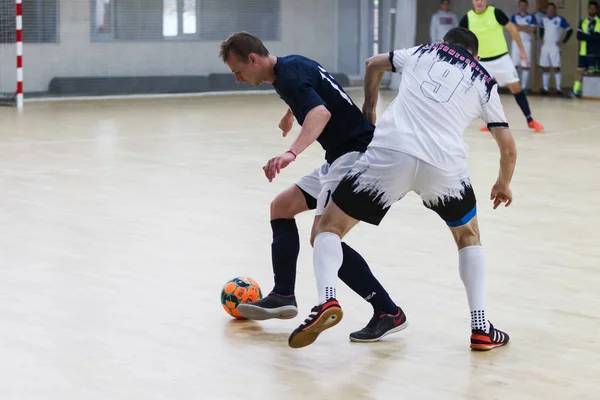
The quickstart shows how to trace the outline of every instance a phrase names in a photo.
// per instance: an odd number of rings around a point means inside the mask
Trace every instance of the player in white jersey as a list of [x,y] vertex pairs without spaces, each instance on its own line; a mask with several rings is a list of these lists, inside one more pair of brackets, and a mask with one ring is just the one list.
[[[543,89],[542,94],[547,95],[549,91],[549,86],[551,70],[553,69],[555,74],[556,93],[560,96],[564,96],[561,90],[561,51],[560,47],[568,41],[573,34],[573,30],[565,19],[557,14],[556,5],[553,3],[548,3],[547,10],[547,15],[542,21],[542,25],[540,29],[540,36],[542,43],[539,65],[543,68]],[[563,40],[563,34],[566,30],[566,35]]]
[[[532,60],[532,44],[537,23],[536,22],[535,17],[527,12],[528,6],[528,0],[520,0],[519,5],[519,12],[513,15],[510,20],[517,28],[526,53],[528,60]],[[517,43],[513,39],[511,46],[511,57],[516,68],[517,67],[521,66],[521,87],[524,89],[528,89],[530,66],[531,65],[520,58],[520,49]]]
[[485,257],[480,242],[476,213],[476,201],[467,166],[467,148],[462,134],[474,119],[481,117],[487,124],[500,149],[500,172],[490,194],[494,209],[504,203],[507,207],[513,201],[510,185],[516,162],[516,148],[499,98],[497,83],[479,63],[477,36],[463,28],[454,28],[446,35],[442,44],[429,44],[378,55],[368,60],[365,78],[365,101],[362,112],[374,123],[379,86],[385,70],[403,74],[398,94],[376,125],[372,142],[335,190],[322,216],[314,243],[313,258],[320,304],[313,308],[310,316],[289,336],[290,347],[301,347],[311,344],[322,331],[338,323],[343,314],[339,302],[328,293],[335,293],[338,271],[343,260],[341,239],[360,221],[378,225],[392,205],[411,191],[418,192],[426,207],[436,212],[450,228],[459,250],[459,272],[466,289],[471,316],[471,349],[488,350],[507,344],[509,335],[494,328],[486,318]]
[[[546,18],[546,13],[548,1],[546,0],[537,0],[536,2],[539,8],[534,14],[536,20],[537,28],[537,32],[539,32],[542,25],[543,18]],[[538,62],[539,64],[539,60],[541,48],[541,40],[539,40],[539,35],[535,35],[536,43],[536,51]]]
[[537,26],[539,28],[541,27],[543,18],[546,17],[546,13],[548,2],[547,0],[538,0],[537,2],[539,6],[538,10],[534,13],[534,16],[536,20]]

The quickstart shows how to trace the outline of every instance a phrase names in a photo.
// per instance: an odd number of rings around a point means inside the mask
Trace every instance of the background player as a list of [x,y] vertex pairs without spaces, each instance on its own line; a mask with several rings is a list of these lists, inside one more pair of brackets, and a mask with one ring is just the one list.
[[511,22],[516,26],[528,59],[530,63],[528,63],[521,59],[520,49],[517,42],[513,40],[511,44],[511,57],[515,66],[521,68],[521,88],[525,90],[529,88],[529,84],[530,64],[532,60],[532,45],[537,23],[534,16],[527,11],[529,5],[527,0],[519,0],[519,12],[511,16]]
[[[561,88],[561,48],[562,44],[567,43],[573,33],[572,29],[568,23],[563,17],[558,15],[555,3],[548,3],[547,10],[547,16],[543,18],[540,30],[540,37],[542,40],[540,59],[539,65],[543,68],[543,95],[548,95],[549,91],[549,84],[551,71],[554,70],[555,76],[556,94],[562,97],[563,95]],[[566,35],[563,41],[563,34],[566,30]]]
[[579,47],[579,53],[577,77],[570,97],[580,97],[583,74],[585,70],[596,70],[600,69],[600,17],[598,14],[599,9],[597,0],[588,2],[588,17],[580,21],[579,28],[577,34],[577,38],[580,42]]
[[[275,285],[271,293],[258,302],[241,304],[237,308],[245,318],[260,320],[275,318],[294,318],[297,314],[297,305],[294,293],[297,261],[299,250],[299,237],[295,219],[295,215],[310,209],[317,209],[313,227],[314,232],[324,209],[334,189],[372,139],[374,126],[364,118],[360,110],[327,71],[316,62],[298,55],[279,57],[272,56],[258,37],[243,32],[234,34],[221,44],[220,56],[234,74],[236,81],[259,85],[265,82],[270,83],[289,107],[279,125],[285,136],[292,129],[294,117],[302,127],[298,136],[286,152],[270,160],[264,168],[265,175],[270,181],[316,140],[325,150],[326,163],[277,196],[271,205],[271,224],[273,232],[272,257]],[[406,326],[406,317],[373,275],[364,259],[348,245],[343,244],[343,266],[340,270],[340,278],[353,290],[372,304],[377,320],[369,329],[353,333],[351,337],[366,341],[373,341]]]
[[440,43],[447,32],[451,29],[458,26],[458,18],[455,13],[451,11],[451,4],[450,0],[440,0],[440,8],[432,17],[430,27],[430,34],[431,42]]
[[[461,19],[460,26],[469,29],[477,36],[479,43],[479,54],[481,58],[481,64],[494,78],[501,87],[507,85],[526,118],[529,127],[537,132],[543,131],[544,127],[533,119],[525,92],[520,87],[518,74],[508,53],[508,47],[504,36],[503,27],[508,30],[520,49],[520,55],[525,64],[529,65],[529,60],[515,24],[511,23],[505,13],[499,9],[487,5],[487,0],[472,0],[474,9]],[[487,127],[483,127],[481,131],[488,131]]]
[[537,3],[539,8],[538,9],[534,14],[534,16],[536,20],[538,28],[540,28],[543,19],[546,15],[548,1],[546,0],[539,0],[535,3]]
[[500,173],[490,195],[494,208],[505,202],[507,207],[512,201],[510,185],[516,162],[516,148],[506,120],[497,90],[497,84],[477,61],[478,41],[474,34],[463,28],[456,28],[448,32],[442,44],[429,44],[379,55],[368,60],[365,78],[365,101],[362,112],[374,122],[379,87],[384,71],[403,73],[398,94],[378,122],[371,144],[352,170],[337,187],[322,217],[314,243],[314,261],[320,302],[304,322],[290,336],[289,343],[293,348],[311,344],[322,330],[335,325],[342,313],[339,303],[330,293],[334,293],[342,256],[341,240],[359,220],[378,225],[392,204],[411,191],[418,192],[426,206],[436,212],[449,226],[459,250],[459,272],[466,289],[471,316],[471,349],[488,350],[507,344],[509,336],[494,328],[486,319],[485,259],[480,240],[476,214],[476,199],[470,182],[467,164],[467,150],[463,137],[464,130],[479,116],[486,121],[500,149]]

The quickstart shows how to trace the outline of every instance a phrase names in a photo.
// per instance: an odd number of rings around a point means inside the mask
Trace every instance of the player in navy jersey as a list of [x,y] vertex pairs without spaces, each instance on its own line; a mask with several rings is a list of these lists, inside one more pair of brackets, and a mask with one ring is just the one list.
[[[367,148],[373,137],[374,125],[367,120],[359,109],[331,75],[319,63],[299,55],[277,57],[270,54],[259,38],[242,31],[232,35],[221,44],[220,56],[234,74],[237,82],[245,82],[254,85],[270,83],[289,108],[278,125],[285,137],[292,129],[294,118],[301,126],[301,131],[287,151],[269,160],[263,168],[267,178],[270,182],[316,140],[325,150],[325,163],[279,194],[271,203],[271,224],[273,232],[272,259],[275,284],[270,294],[257,302],[240,304],[237,309],[247,319],[262,320],[274,318],[290,319],[297,315],[297,305],[294,293],[297,261],[299,250],[299,237],[294,216],[310,209],[316,209],[311,238],[311,244],[322,213],[337,185]],[[388,334],[403,329],[406,325],[406,318],[403,312],[391,299],[388,294],[372,274],[365,260],[344,242],[339,277],[354,291],[372,304],[374,311],[373,323],[368,328],[350,334],[351,341],[375,341]],[[340,322],[334,318],[316,322],[321,323]]]

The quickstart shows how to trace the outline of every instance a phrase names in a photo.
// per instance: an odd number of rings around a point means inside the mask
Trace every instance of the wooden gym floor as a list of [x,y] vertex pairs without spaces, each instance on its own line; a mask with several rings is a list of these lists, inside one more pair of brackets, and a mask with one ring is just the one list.
[[[479,220],[487,258],[489,318],[513,338],[508,346],[484,354],[469,351],[469,314],[452,237],[443,223],[412,194],[396,205],[379,228],[360,224],[346,241],[363,254],[382,283],[408,314],[409,329],[373,344],[349,343],[347,334],[365,325],[371,316],[370,306],[340,283],[338,296],[345,311],[344,320],[310,347],[296,350],[287,347],[288,334],[307,316],[316,299],[309,235],[312,214],[298,217],[302,246],[296,282],[300,313],[294,321],[234,322],[220,307],[221,286],[232,276],[252,276],[267,293],[271,288],[269,205],[274,195],[323,162],[322,150],[316,144],[270,184],[260,170],[268,159],[286,150],[299,128],[284,140],[276,127],[286,107],[275,94],[191,98],[28,103],[23,113],[0,107],[0,392],[3,400],[233,399],[595,399],[600,388],[600,255],[599,214],[600,128],[597,103],[549,98],[531,98],[534,117],[547,127],[544,134],[530,133],[512,97],[502,97],[520,153],[514,183],[514,205],[493,212],[488,196],[498,170],[498,154],[492,137],[479,131],[480,120],[467,131],[472,177],[479,200]],[[380,107],[382,112],[395,93],[385,92]],[[362,104],[361,91],[350,92],[357,103]]]

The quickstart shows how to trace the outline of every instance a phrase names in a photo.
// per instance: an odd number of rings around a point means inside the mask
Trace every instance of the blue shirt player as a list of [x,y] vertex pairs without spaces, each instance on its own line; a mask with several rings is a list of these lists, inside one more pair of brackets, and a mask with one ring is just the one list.
[[[240,304],[237,308],[242,315],[248,319],[261,320],[276,318],[294,318],[298,311],[294,293],[295,289],[296,265],[299,252],[299,237],[294,216],[310,209],[315,209],[313,232],[334,190],[372,140],[374,128],[337,82],[319,63],[299,55],[276,57],[270,54],[259,38],[244,32],[234,34],[220,44],[220,56],[232,71],[238,83],[247,83],[257,86],[263,83],[270,83],[289,108],[278,125],[284,137],[291,131],[295,119],[301,126],[299,134],[286,152],[269,160],[263,168],[266,177],[270,182],[316,140],[325,151],[325,163],[279,194],[271,204],[271,224],[273,232],[272,259],[275,284],[269,295],[257,302]],[[349,246],[342,244],[343,262],[339,272],[340,278],[355,292],[370,302],[377,317],[374,326],[350,334],[361,340],[375,341],[382,337],[389,331],[405,323],[407,318],[372,274],[365,260]],[[312,324],[320,324],[328,322],[317,319],[306,322]]]

